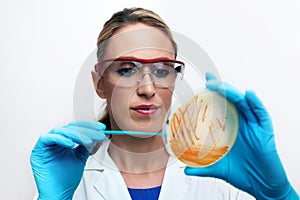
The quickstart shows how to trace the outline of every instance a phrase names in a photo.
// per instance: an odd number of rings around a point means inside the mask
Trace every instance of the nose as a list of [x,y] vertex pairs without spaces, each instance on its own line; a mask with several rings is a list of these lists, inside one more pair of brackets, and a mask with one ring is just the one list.
[[147,74],[144,74],[138,82],[137,94],[140,96],[144,96],[148,98],[153,97],[155,95],[156,91],[154,83],[150,74],[146,73]]

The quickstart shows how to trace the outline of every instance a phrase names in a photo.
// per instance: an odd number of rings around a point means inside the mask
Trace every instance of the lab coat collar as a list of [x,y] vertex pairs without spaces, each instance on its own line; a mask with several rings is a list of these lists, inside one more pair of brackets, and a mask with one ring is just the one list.
[[105,140],[97,152],[93,155],[90,163],[86,166],[86,170],[95,170],[100,171],[99,176],[97,177],[93,187],[99,194],[103,199],[107,200],[122,199],[127,200],[131,200],[131,198],[126,186],[126,185],[120,172],[109,155],[107,151],[111,140]]
[[[116,199],[131,200],[131,198],[126,185],[120,172],[107,152],[110,142],[109,140],[102,143],[100,148],[93,156],[92,162],[90,162],[86,168],[88,170],[95,170],[100,171],[99,176],[96,181],[94,185],[95,190],[101,195],[103,199],[110,200]],[[159,200],[172,199],[172,200],[179,199],[184,199],[184,198],[189,187],[189,180],[184,173],[183,168],[184,170],[185,165],[172,156],[170,156],[164,176],[161,190]],[[180,192],[177,190],[180,189]]]
[[168,199],[177,200],[181,200],[185,199],[185,197],[190,185],[189,182],[190,182],[186,175],[184,173],[184,169],[186,165],[182,163],[172,156],[170,156],[165,173],[159,198],[159,200],[164,200]]

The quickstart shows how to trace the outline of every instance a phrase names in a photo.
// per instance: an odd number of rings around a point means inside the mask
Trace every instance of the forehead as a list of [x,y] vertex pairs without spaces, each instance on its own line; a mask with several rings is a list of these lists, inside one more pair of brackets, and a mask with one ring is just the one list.
[[129,56],[143,58],[148,59],[158,57],[167,57],[174,58],[174,49],[172,45],[171,41],[162,31],[157,28],[155,28],[139,23],[138,24],[134,24],[123,27],[115,34],[109,39],[108,44],[105,50],[104,59],[121,57],[122,56]]

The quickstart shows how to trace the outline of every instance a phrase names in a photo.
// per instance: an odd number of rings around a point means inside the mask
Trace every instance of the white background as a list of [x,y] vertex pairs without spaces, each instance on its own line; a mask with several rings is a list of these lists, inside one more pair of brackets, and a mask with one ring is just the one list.
[[296,190],[300,193],[300,145],[299,88],[300,82],[298,73],[300,65],[300,3],[296,0],[256,0],[246,1],[234,0],[180,1],[138,0],[98,1],[94,0],[80,1],[32,1],[0,0],[0,86],[1,160],[0,199],[32,199],[36,189],[30,167],[29,158],[31,150],[39,135],[48,131],[52,128],[66,123],[73,120],[73,93],[76,77],[83,63],[89,54],[95,49],[97,37],[105,21],[110,17],[112,13],[125,7],[136,6],[142,6],[153,10],[161,15],[173,30],[183,34],[197,42],[208,54],[215,64],[223,80],[232,84],[241,89],[254,89],[263,101],[271,114],[274,124],[278,151],[290,180]]

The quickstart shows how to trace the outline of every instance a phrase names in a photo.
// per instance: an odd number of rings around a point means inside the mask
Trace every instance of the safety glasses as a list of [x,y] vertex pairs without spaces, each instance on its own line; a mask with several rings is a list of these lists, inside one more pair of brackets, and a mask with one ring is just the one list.
[[166,58],[145,59],[141,59],[129,57],[118,57],[120,58],[109,59],[101,61],[95,65],[95,71],[98,72],[99,76],[106,78],[110,82],[118,86],[123,87],[133,87],[137,86],[141,82],[144,77],[148,75],[153,83],[158,87],[166,88],[173,87],[175,83],[176,78],[180,75],[182,79],[183,76],[185,65],[183,62]]

